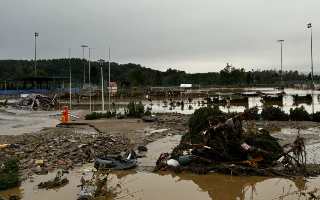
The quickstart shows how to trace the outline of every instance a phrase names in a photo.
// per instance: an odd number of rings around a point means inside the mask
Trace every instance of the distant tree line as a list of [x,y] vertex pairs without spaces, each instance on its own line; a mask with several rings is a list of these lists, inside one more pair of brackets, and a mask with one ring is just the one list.
[[[246,71],[242,68],[236,68],[227,64],[227,66],[219,72],[197,73],[190,74],[183,71],[170,68],[164,72],[144,67],[138,64],[129,63],[127,64],[120,64],[113,62],[111,64],[111,81],[116,81],[121,87],[148,86],[176,86],[182,83],[187,83],[205,86],[220,85],[229,86],[236,85],[245,86],[262,84],[265,85],[279,85],[281,82],[281,72],[274,70],[250,71]],[[5,80],[12,81],[34,76],[34,62],[29,60],[0,60],[0,80],[3,81]],[[37,71],[38,76],[46,77],[48,76],[65,77],[69,76],[69,59],[52,59],[50,60],[39,60],[37,63]],[[88,62],[82,59],[72,58],[70,62],[74,84],[81,85],[83,82],[83,67],[86,66],[86,76],[88,80]],[[286,84],[299,83],[306,83],[311,80],[310,74],[303,74],[296,71],[283,71],[283,80]],[[100,64],[97,62],[91,62],[91,82],[95,84],[100,84]],[[108,74],[108,63],[105,61],[103,69],[105,80],[107,80]],[[318,75],[313,79],[318,80]]]

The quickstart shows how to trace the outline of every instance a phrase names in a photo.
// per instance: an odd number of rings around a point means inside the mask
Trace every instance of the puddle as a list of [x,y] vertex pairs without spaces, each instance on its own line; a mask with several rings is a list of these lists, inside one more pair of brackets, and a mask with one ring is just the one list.
[[293,128],[283,128],[279,131],[271,135],[273,136],[279,139],[280,139],[280,143],[283,145],[285,144],[292,143],[295,139],[299,132],[301,136],[301,137],[305,138],[306,149],[307,153],[307,163],[309,163],[320,164],[320,128],[318,127],[313,127],[315,128],[301,129],[300,130]]

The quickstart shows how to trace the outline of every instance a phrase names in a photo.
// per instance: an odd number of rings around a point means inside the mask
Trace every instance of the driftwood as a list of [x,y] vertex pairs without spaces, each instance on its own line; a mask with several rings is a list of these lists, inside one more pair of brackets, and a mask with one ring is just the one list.
[[26,97],[22,98],[17,104],[17,107],[21,108],[25,108],[33,110],[46,110],[46,111],[54,109],[58,104],[57,100],[56,99],[56,95],[52,98],[44,95],[38,94],[31,94]]

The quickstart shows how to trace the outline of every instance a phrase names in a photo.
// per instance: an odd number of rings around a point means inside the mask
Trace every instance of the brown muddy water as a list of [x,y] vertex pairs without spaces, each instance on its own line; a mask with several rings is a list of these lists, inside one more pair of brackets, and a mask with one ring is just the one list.
[[[181,136],[169,136],[159,140],[148,145],[148,151],[145,158],[139,159],[139,167],[135,170],[116,172],[112,173],[108,183],[114,194],[108,197],[98,198],[104,200],[115,199],[134,200],[138,199],[145,200],[153,199],[158,200],[174,200],[179,199],[192,200],[199,199],[203,200],[218,199],[227,200],[231,199],[240,200],[249,200],[253,199],[258,200],[283,199],[308,199],[299,192],[315,190],[313,189],[320,188],[320,177],[307,179],[299,178],[292,180],[281,178],[255,177],[238,177],[211,173],[207,175],[200,175],[185,173],[177,174],[173,174],[165,172],[159,173],[152,173],[151,171],[160,153],[169,152],[179,143]],[[18,195],[24,200],[54,200],[61,199],[72,200],[78,198],[80,179],[83,174],[86,178],[90,178],[92,174],[91,170],[93,170],[92,163],[79,168],[72,170],[67,176],[70,181],[69,184],[64,187],[52,190],[40,190],[35,186],[41,182],[53,178],[55,174],[51,173],[47,175],[33,177],[32,181],[28,180],[22,183],[20,187],[5,191],[0,193],[0,195],[6,198],[13,194]]]
[[[198,103],[204,100],[203,98],[194,98],[192,102],[188,104],[187,97],[182,97],[174,100],[180,101],[184,100],[184,106],[171,106],[162,102],[169,99],[155,99],[151,102],[146,100],[142,98],[136,99],[117,99],[115,102],[116,104],[114,108],[119,112],[124,112],[124,110],[129,101],[129,100],[142,101],[146,108],[150,108],[152,112],[157,113],[170,113],[175,112],[183,114],[191,114],[197,109],[201,107],[206,106]],[[320,111],[320,91],[316,90],[315,91],[309,90],[296,89],[288,88],[284,89],[285,94],[282,100],[282,105],[273,105],[275,106],[279,106],[284,112],[289,113],[290,109],[302,106],[306,109],[307,112],[312,113],[313,108],[315,112]],[[258,107],[261,111],[263,107],[262,98],[260,97],[248,97],[248,102],[236,105],[231,105],[230,107],[224,106],[219,106],[219,109],[225,112],[242,112],[247,108]],[[275,88],[243,88],[243,91],[247,92],[260,91],[271,95],[276,94],[283,91]],[[294,104],[293,95],[303,96],[308,94],[312,94],[312,103],[299,103],[298,105]],[[101,111],[101,101],[97,99],[94,103],[93,109],[96,111]],[[227,96],[231,94],[229,90],[224,92],[215,93],[216,95]],[[76,107],[83,109],[89,109],[89,104],[84,105],[78,104]]]

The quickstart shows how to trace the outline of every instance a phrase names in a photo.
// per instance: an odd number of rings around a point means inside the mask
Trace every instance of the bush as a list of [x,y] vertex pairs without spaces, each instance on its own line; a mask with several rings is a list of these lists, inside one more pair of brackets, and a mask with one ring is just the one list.
[[0,190],[4,190],[10,188],[18,186],[20,182],[20,179],[18,161],[15,159],[11,159],[9,160],[8,160],[4,163],[2,168],[0,168]]
[[258,113],[259,109],[258,111],[258,107],[254,107],[250,109],[245,109],[244,114],[245,121],[246,120],[258,120],[260,119],[260,115]]
[[85,117],[86,120],[91,120],[105,118],[111,118],[116,116],[116,112],[112,112],[108,111],[109,112],[93,112],[89,114],[88,113]]
[[311,115],[311,117],[312,121],[316,122],[320,122],[320,112],[317,112]]
[[276,121],[287,121],[289,118],[289,116],[279,108],[278,107],[268,106],[266,107],[264,107],[261,113],[261,116],[263,120]]
[[137,103],[136,103],[133,101],[131,101],[127,106],[128,111],[127,109],[126,114],[129,117],[137,117],[139,118],[143,116],[144,114],[144,106],[141,102]]
[[226,116],[217,106],[213,107],[205,107],[197,109],[191,116],[189,120],[189,133],[184,136],[183,140],[189,140],[191,139],[193,143],[198,142],[201,140],[200,132],[209,126],[209,120],[217,122],[225,120]]
[[152,115],[151,110],[153,110],[149,107],[148,107],[145,112],[144,115],[147,116],[151,116]]
[[290,119],[293,121],[309,121],[311,119],[310,116],[303,106],[299,107],[297,107],[294,109],[291,108],[290,111]]

